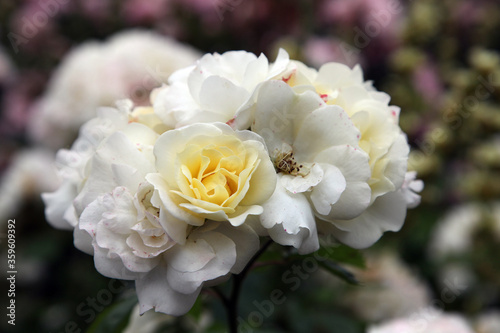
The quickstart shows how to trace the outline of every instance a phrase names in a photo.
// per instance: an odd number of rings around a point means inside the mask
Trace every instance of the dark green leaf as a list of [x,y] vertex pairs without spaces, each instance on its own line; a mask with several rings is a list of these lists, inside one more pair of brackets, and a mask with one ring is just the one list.
[[325,245],[318,251],[326,251],[327,253],[328,259],[340,263],[348,264],[360,268],[366,268],[365,260],[361,251],[347,246],[342,244],[336,244],[332,245]]

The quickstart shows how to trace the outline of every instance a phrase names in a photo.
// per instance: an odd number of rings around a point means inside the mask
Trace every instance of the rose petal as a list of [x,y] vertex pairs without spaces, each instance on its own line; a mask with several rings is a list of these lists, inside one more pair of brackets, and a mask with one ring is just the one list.
[[168,283],[166,268],[159,266],[157,268],[147,274],[136,280],[136,289],[139,301],[141,314],[153,308],[155,311],[177,316],[183,315],[190,310],[197,298],[201,290],[201,286],[191,293],[186,294],[180,293],[172,289]]
[[319,249],[319,244],[316,229],[316,225],[313,212],[309,202],[305,196],[301,193],[293,194],[289,192],[278,182],[273,196],[263,205],[264,211],[260,218],[262,225],[267,228],[272,239],[282,245],[288,245],[293,246],[298,249],[301,254],[311,253]]
[[403,225],[406,214],[406,202],[404,196],[398,192],[390,192],[382,196],[378,197],[375,201],[366,211],[356,218],[348,221],[334,221],[332,225],[327,222],[322,223],[320,230],[326,230],[348,246],[359,249],[369,247],[379,239],[385,231],[398,231]]

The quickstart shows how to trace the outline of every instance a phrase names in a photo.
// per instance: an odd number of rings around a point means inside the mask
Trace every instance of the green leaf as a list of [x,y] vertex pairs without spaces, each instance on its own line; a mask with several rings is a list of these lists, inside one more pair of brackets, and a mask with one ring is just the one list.
[[133,296],[129,297],[118,302],[109,307],[102,312],[96,319],[86,332],[88,333],[121,333],[129,323],[130,316],[131,312],[138,301],[135,293]]
[[355,267],[362,268],[366,268],[366,265],[364,257],[361,251],[347,246],[342,244],[335,244],[333,245],[328,245],[324,246],[318,251],[326,251],[328,254],[328,259],[337,262],[351,265]]

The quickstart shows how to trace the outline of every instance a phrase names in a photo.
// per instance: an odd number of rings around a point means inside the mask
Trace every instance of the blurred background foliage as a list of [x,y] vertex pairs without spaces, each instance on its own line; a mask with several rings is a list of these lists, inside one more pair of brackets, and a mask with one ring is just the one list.
[[[199,49],[203,53],[242,49],[274,58],[279,48],[286,48],[291,57],[316,67],[328,61],[342,62],[350,66],[360,62],[367,80],[392,97],[391,103],[402,108],[400,123],[413,149],[409,165],[425,182],[421,206],[409,211],[405,225],[400,232],[387,234],[372,248],[362,251],[366,259],[366,269],[347,265],[361,285],[351,285],[319,269],[300,280],[300,285],[295,291],[283,276],[293,263],[280,260],[283,249],[274,247],[268,259],[277,263],[253,269],[245,282],[240,303],[240,314],[249,326],[247,332],[363,332],[369,324],[418,312],[420,308],[432,305],[462,314],[481,333],[481,316],[491,312],[499,322],[500,294],[500,131],[500,2],[492,0],[375,0],[271,0],[153,0],[149,1],[85,0],[1,0],[0,5],[0,29],[2,58],[0,62],[1,134],[0,169],[6,179],[17,153],[37,144],[26,135],[26,128],[33,111],[32,104],[44,93],[53,72],[72,48],[90,39],[104,40],[118,31],[139,27],[153,30]],[[32,332],[60,332],[99,331],[96,315],[102,313],[117,319],[117,328],[130,311],[130,285],[114,290],[122,284],[99,275],[94,268],[92,259],[74,248],[70,233],[53,229],[44,220],[42,201],[29,180],[23,180],[24,194],[10,215],[2,211],[2,234],[8,219],[16,219],[18,274],[16,288],[17,317],[15,328],[7,325],[4,314],[0,323],[1,331]],[[162,331],[224,331],[225,315],[218,298],[209,289],[186,317],[168,321],[161,326]],[[283,291],[286,301],[275,307],[258,328],[249,325],[259,320],[248,316],[277,288]],[[36,15],[48,8],[53,10],[30,38],[17,39]],[[2,246],[2,273],[6,260],[5,239],[0,239]],[[356,253],[337,261],[356,264]],[[3,310],[7,283],[2,277],[1,288]],[[125,304],[110,313],[106,309],[112,304]],[[13,190],[3,185],[4,199]],[[56,7],[42,7],[51,1]],[[450,298],[450,283],[455,284]]]

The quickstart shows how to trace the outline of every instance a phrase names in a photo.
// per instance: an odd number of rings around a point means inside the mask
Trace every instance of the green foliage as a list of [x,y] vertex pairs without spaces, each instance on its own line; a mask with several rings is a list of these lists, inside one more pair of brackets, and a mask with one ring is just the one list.
[[364,257],[361,251],[347,246],[342,244],[335,244],[328,246],[322,246],[328,253],[329,259],[336,262],[351,265],[355,267],[366,269],[366,265]]
[[350,266],[364,269],[366,265],[364,257],[361,251],[354,249],[342,244],[335,243],[333,244],[323,244],[317,252],[306,256],[294,255],[290,257],[297,261],[303,260],[308,257],[313,258],[321,268],[335,276],[350,284],[357,285],[359,284],[354,274],[340,264],[344,264]]
[[106,309],[98,316],[94,322],[87,331],[87,333],[121,333],[129,323],[130,316],[131,312],[138,301],[137,297],[134,293],[133,295],[126,298],[114,304]]

